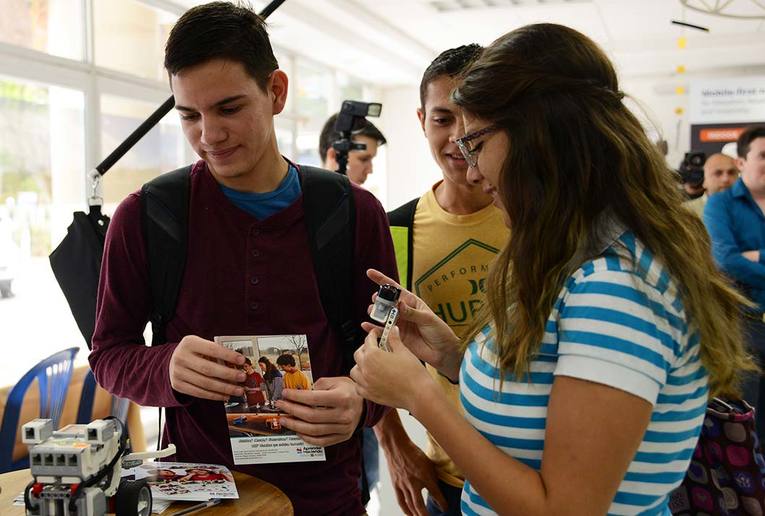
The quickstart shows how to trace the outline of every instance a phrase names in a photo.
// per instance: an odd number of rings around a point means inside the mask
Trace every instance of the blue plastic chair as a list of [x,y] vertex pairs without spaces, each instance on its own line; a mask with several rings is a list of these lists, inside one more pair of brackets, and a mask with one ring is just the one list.
[[73,370],[73,361],[80,348],[73,347],[54,354],[38,363],[28,371],[10,391],[4,412],[0,432],[0,473],[22,469],[29,467],[28,456],[14,462],[12,457],[23,399],[33,381],[38,379],[40,408],[39,417],[52,419],[54,429],[58,429],[58,424],[62,412]]
[[83,379],[83,384],[78,409],[76,421],[77,424],[87,424],[91,422],[96,388],[97,384],[92,370],[88,369],[87,373]]

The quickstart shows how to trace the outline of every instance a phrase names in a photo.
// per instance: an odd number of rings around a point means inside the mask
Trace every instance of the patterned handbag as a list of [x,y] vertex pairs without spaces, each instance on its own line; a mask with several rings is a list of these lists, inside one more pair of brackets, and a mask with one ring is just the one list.
[[714,398],[708,404],[699,441],[695,449],[686,475],[681,485],[673,491],[670,497],[669,507],[674,516],[701,515],[765,515],[765,461],[755,429],[754,409],[744,400],[731,401]]

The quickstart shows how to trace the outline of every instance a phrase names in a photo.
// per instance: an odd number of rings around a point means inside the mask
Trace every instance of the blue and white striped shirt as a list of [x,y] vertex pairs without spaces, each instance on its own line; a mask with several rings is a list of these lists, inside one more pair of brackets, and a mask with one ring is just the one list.
[[[645,399],[653,405],[649,426],[609,509],[609,514],[669,515],[668,495],[683,479],[700,433],[708,396],[708,375],[701,362],[698,332],[689,324],[676,286],[667,271],[631,233],[627,232],[614,241],[599,257],[586,263],[570,276],[560,293],[548,318],[541,348],[530,364],[530,380],[507,374],[500,388],[492,328],[488,325],[467,348],[460,372],[461,399],[467,418],[480,433],[503,451],[538,471],[542,462],[549,395],[556,375],[578,378],[614,387]],[[462,497],[462,511],[466,514],[494,514],[470,482],[466,482]]]

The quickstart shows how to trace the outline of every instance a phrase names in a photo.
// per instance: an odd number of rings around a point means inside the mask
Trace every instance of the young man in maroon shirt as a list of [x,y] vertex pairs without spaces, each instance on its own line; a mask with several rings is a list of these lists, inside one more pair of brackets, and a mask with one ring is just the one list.
[[[307,443],[325,447],[326,461],[318,462],[238,466],[234,468],[275,484],[291,498],[296,514],[362,514],[358,484],[360,469],[358,428],[376,424],[385,409],[358,397],[343,360],[343,339],[324,314],[314,273],[305,222],[299,167],[280,156],[272,118],[285,108],[289,79],[278,67],[263,22],[249,9],[219,2],[192,8],[179,19],[168,39],[165,62],[185,136],[201,159],[192,168],[186,265],[174,317],[166,325],[167,344],[146,348],[142,334],[152,309],[146,249],[141,226],[139,191],[125,199],[114,214],[106,241],[99,290],[96,326],[90,362],[99,383],[112,393],[144,405],[166,407],[167,419],[163,440],[177,445],[177,460],[233,465],[223,402],[233,396],[242,396],[245,372],[222,365],[221,360],[241,366],[245,357],[212,342],[215,335],[307,335],[315,381],[312,391],[285,389],[276,407],[290,415],[280,425],[297,432]],[[364,274],[369,267],[395,274],[395,262],[385,212],[372,194],[354,186],[355,227],[353,261],[353,322],[363,322],[374,285]]]

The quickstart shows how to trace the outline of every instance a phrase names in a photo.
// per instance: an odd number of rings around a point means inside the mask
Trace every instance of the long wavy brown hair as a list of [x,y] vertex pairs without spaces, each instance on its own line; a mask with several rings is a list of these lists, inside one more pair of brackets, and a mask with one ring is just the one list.
[[534,24],[517,29],[497,39],[469,69],[453,95],[456,103],[471,115],[504,129],[510,142],[497,187],[512,225],[511,238],[490,269],[484,322],[491,316],[495,324],[499,369],[523,378],[542,340],[546,321],[565,280],[587,259],[597,255],[598,221],[608,212],[628,228],[666,266],[679,288],[689,324],[700,332],[701,359],[710,376],[711,394],[733,395],[738,392],[740,372],[757,370],[744,349],[740,317],[746,301],[717,269],[711,255],[710,240],[702,221],[683,206],[676,178],[631,111],[623,103],[615,70],[603,51],[589,38],[570,28],[552,24]]

